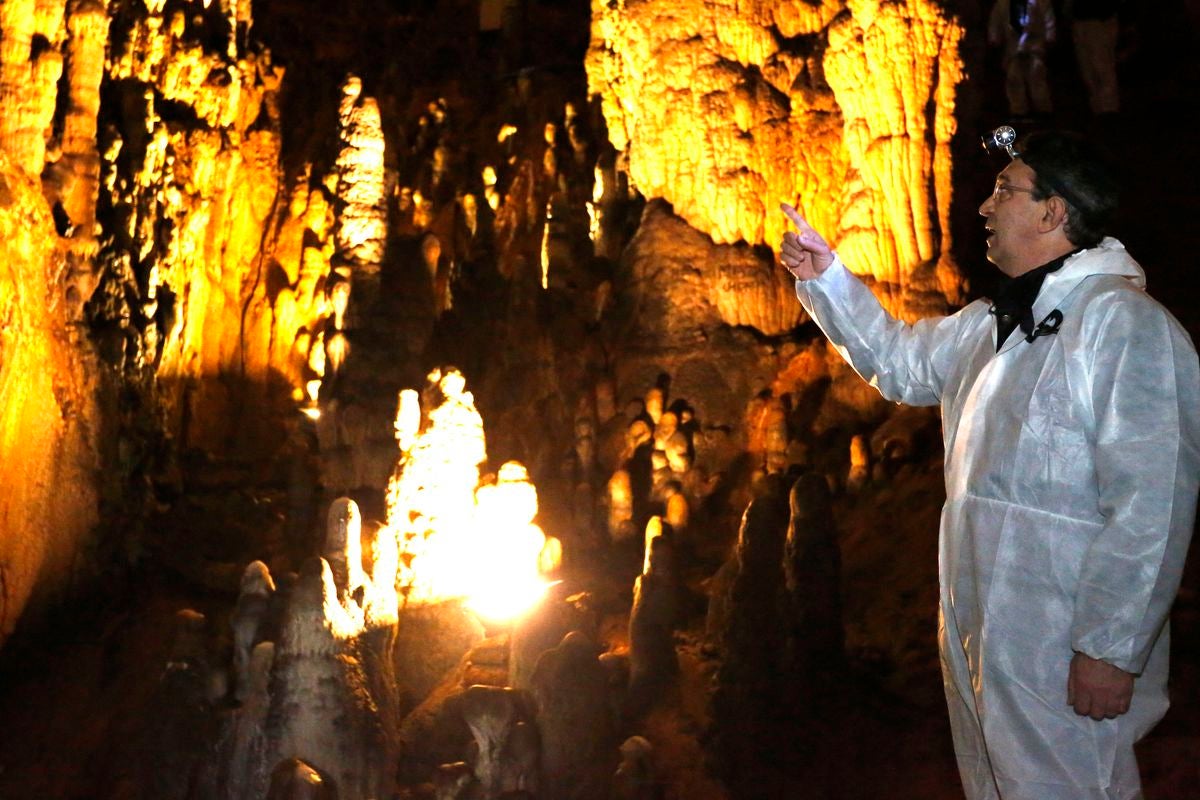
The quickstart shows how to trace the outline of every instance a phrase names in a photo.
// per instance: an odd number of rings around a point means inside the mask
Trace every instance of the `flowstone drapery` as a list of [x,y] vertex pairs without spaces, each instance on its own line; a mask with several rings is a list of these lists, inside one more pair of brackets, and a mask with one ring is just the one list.
[[[955,89],[963,74],[957,47],[963,30],[931,0],[882,3],[878,0],[710,3],[699,13],[688,1],[611,3],[593,2],[592,41],[587,60],[590,92],[601,97],[612,146],[628,155],[630,177],[645,197],[666,199],[681,218],[719,244],[777,244],[788,223],[777,209],[781,200],[799,205],[817,229],[829,233],[849,266],[880,281],[887,305],[910,316],[961,298],[957,272],[948,261],[950,152]],[[713,288],[727,322],[743,325],[741,305],[792,304],[789,296],[771,297],[771,273],[745,270]],[[761,331],[774,335],[796,324],[794,316]],[[726,297],[732,287],[742,302]]]

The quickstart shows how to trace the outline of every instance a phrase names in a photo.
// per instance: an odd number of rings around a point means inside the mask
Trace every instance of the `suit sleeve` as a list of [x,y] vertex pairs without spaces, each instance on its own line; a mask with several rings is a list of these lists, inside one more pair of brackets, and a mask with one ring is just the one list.
[[1071,646],[1077,651],[1108,662],[1130,673],[1142,673],[1178,589],[1195,518],[1200,462],[1200,373],[1195,350],[1183,329],[1151,300],[1120,303],[1108,313],[1095,339],[1090,391],[1096,426],[1095,465],[1103,526],[1086,553],[1076,597]]
[[940,401],[946,377],[953,363],[963,322],[961,313],[952,316],[924,319],[910,326],[888,314],[870,290],[836,258],[834,262],[819,278],[796,282],[796,292],[801,303],[838,351],[861,377],[877,389],[887,400],[921,406],[937,405]]

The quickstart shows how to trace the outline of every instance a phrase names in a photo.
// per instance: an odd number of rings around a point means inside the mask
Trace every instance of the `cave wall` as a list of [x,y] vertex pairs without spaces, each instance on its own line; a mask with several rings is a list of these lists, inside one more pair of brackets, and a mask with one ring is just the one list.
[[[788,224],[777,203],[795,203],[835,243],[849,267],[877,282],[885,305],[911,319],[962,301],[962,280],[949,258],[950,142],[955,130],[954,93],[963,76],[958,48],[963,28],[934,0],[711,3],[700,12],[688,2],[593,2],[592,40],[587,59],[590,91],[601,96],[611,144],[627,156],[630,179],[645,196],[665,199],[686,222],[720,244],[776,245]],[[779,334],[796,323],[791,324],[762,331]],[[790,296],[777,301],[792,307]]]
[[283,192],[276,94],[284,72],[252,38],[250,3],[18,1],[0,3],[0,227],[9,249],[0,276],[0,415],[0,453],[6,476],[0,487],[0,645],[32,600],[52,599],[77,581],[104,574],[107,559],[136,560],[137,554],[120,542],[167,493],[182,489],[169,464],[183,448],[245,456],[264,453],[281,435],[270,411],[288,408],[306,376],[307,350],[294,347],[298,333],[312,327],[323,301],[275,304],[278,295],[298,282],[310,192]]
[[[0,141],[14,185],[34,187],[11,205],[40,226],[20,228],[31,268],[7,271],[4,312],[37,334],[10,338],[3,362],[6,465],[25,480],[10,483],[0,532],[4,631],[10,630],[35,585],[52,593],[70,581],[62,564],[88,556],[98,520],[123,526],[183,487],[168,463],[182,452],[261,460],[287,435],[280,422],[309,402],[328,365],[326,331],[342,330],[330,287],[349,279],[358,288],[362,266],[344,246],[337,216],[352,165],[330,157],[318,165],[300,146],[285,160],[281,116],[284,70],[256,40],[251,3],[24,0],[0,4]],[[912,318],[960,300],[962,284],[948,256],[949,153],[961,28],[932,1],[709,5],[703,15],[679,1],[594,5],[586,77],[617,156],[614,171],[646,199],[662,199],[617,271],[610,311],[628,309],[632,288],[638,321],[611,342],[624,352],[608,362],[622,400],[646,392],[660,372],[672,373],[724,439],[721,467],[741,445],[743,404],[787,366],[772,345],[750,339],[788,334],[804,317],[768,251],[784,228],[775,200],[797,201],[855,268],[867,271],[891,307]],[[49,414],[40,381],[58,385],[59,424],[33,424],[31,415]],[[705,374],[727,371],[709,403],[711,380],[686,378],[699,346]],[[521,220],[522,230],[546,231],[539,202]],[[352,125],[340,131],[310,132],[313,141],[356,138]],[[58,526],[17,522],[53,507]],[[31,378],[16,354],[49,367]],[[726,371],[747,351],[754,365]],[[363,94],[341,116],[375,101]],[[68,447],[76,461],[47,456]],[[671,233],[679,220],[690,228],[684,237]]]
[[0,488],[0,645],[8,637],[32,595],[62,581],[71,574],[81,543],[98,520],[98,412],[94,366],[81,345],[79,329],[70,324],[59,280],[62,259],[44,244],[56,236],[38,183],[5,152],[0,152],[0,237],[5,243],[5,257],[0,265],[0,462],[4,467]]

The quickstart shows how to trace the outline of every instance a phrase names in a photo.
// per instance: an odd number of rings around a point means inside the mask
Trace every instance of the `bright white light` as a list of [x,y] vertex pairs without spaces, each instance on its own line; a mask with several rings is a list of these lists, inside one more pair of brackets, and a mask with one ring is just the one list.
[[484,587],[472,593],[467,599],[467,607],[483,621],[495,625],[512,623],[524,616],[540,603],[550,588],[558,582],[543,581],[520,586],[506,587],[502,586]]
[[429,380],[439,391],[426,396],[441,396],[437,407],[423,410],[424,425],[415,413],[419,400],[416,391],[401,396],[396,423],[397,438],[401,440],[401,469],[388,488],[389,522],[407,558],[398,578],[410,602],[424,605],[461,597],[478,617],[496,625],[510,621],[537,605],[550,585],[541,572],[556,569],[561,557],[561,545],[532,522],[538,511],[537,491],[523,465],[510,461],[499,468],[496,481],[481,486],[478,466],[486,460],[482,422],[461,374],[452,369],[431,373]]
[[398,407],[394,424],[395,436],[402,452],[406,452],[411,448],[420,427],[420,411],[419,396],[415,389],[406,389],[399,392]]

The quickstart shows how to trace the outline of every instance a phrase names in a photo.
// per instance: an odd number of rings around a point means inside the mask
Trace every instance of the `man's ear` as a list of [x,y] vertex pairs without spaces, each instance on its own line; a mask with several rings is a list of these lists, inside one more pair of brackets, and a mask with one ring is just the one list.
[[1068,207],[1066,201],[1057,195],[1051,195],[1045,202],[1045,212],[1039,223],[1039,229],[1043,232],[1049,232],[1067,223],[1068,217]]

